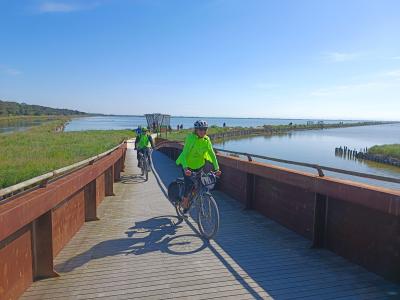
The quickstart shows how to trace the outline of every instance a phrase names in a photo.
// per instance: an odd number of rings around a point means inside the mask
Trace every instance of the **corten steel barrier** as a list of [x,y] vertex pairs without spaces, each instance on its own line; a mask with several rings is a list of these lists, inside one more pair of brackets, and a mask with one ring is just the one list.
[[113,183],[120,180],[120,173],[124,167],[126,148],[126,141],[110,153],[96,161],[92,161],[79,169],[47,184],[27,192],[19,194],[0,203],[0,299],[17,299],[34,280],[43,278],[59,276],[54,270],[53,259],[61,250],[86,221],[98,220],[97,215],[97,208],[105,196],[113,195]]
[[[311,246],[315,248],[326,248],[362,266],[391,280],[400,281],[400,191],[372,186],[365,184],[294,170],[265,163],[250,161],[217,153],[219,162],[223,175],[217,184],[217,188],[244,204],[246,208],[254,209],[292,230],[311,240]],[[173,159],[177,158],[182,148],[181,143],[163,141],[157,145],[159,150]]]

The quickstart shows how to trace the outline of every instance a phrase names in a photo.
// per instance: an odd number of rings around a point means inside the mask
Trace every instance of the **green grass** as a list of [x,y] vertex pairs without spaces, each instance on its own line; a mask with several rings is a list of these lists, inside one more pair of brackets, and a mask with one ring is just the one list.
[[389,145],[384,145],[374,146],[369,149],[368,148],[368,153],[372,154],[383,155],[395,158],[400,159],[400,144],[387,144]]
[[45,173],[71,164],[101,153],[117,145],[123,140],[134,136],[133,132],[128,130],[91,131],[73,132],[61,132],[57,133],[53,130],[67,121],[67,117],[38,126],[34,127],[26,131],[7,134],[0,134],[0,188],[4,188]]

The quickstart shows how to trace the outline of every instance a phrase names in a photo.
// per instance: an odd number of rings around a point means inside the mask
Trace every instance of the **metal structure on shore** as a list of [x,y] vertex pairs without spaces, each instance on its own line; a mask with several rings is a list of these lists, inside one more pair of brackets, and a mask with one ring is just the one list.
[[153,114],[145,114],[145,116],[148,126],[151,130],[151,131],[157,133],[157,135],[161,133],[164,129],[167,137],[167,133],[170,129],[170,122],[171,116],[167,114],[155,113],[151,113]]

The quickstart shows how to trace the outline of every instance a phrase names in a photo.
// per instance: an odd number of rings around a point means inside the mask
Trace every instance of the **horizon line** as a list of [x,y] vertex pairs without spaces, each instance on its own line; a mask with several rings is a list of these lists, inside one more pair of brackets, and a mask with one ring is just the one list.
[[[197,118],[220,119],[256,119],[279,120],[310,120],[333,121],[371,121],[396,122],[400,122],[400,120],[378,119],[360,119],[354,118],[356,119],[333,118],[312,118],[300,117],[294,118],[272,117],[235,117],[213,116],[194,116],[174,115],[168,115],[172,118]],[[103,116],[107,116],[128,117],[141,117],[145,118],[145,114],[103,114],[99,113],[98,115]],[[95,115],[98,113],[90,113]]]

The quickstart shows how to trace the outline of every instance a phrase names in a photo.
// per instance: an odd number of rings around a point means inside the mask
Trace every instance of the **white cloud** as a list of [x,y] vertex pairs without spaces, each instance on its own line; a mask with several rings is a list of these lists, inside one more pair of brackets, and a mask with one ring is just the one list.
[[360,58],[361,54],[359,53],[355,53],[337,52],[329,52],[325,54],[325,56],[329,62],[339,62],[352,61],[357,59]]
[[377,84],[376,82],[368,82],[366,83],[351,84],[345,85],[338,85],[326,88],[322,88],[315,90],[310,93],[311,96],[316,96],[318,97],[323,96],[327,96],[338,95],[338,94],[356,90],[373,86]]
[[13,76],[17,76],[21,74],[22,74],[22,72],[14,68],[12,68],[5,66],[0,65],[0,73],[2,73],[6,75]]
[[58,1],[47,1],[40,3],[38,7],[37,6],[37,11],[40,13],[66,13],[90,9],[97,7],[102,2],[98,1],[97,2],[90,0],[86,0],[88,1],[73,1],[65,2],[67,1],[62,2]]
[[311,91],[310,96],[317,97],[338,96],[342,96],[354,94],[368,94],[368,91],[372,91],[376,92],[391,88],[396,88],[396,91],[400,86],[400,85],[392,80],[393,81],[374,81],[344,85],[338,85],[326,88],[322,88]]
[[396,70],[392,70],[385,73],[383,74],[390,77],[400,78],[400,69]]
[[64,3],[58,2],[43,2],[38,8],[39,12],[43,13],[62,12],[70,12],[75,11],[80,9],[81,8],[77,5]]
[[397,90],[400,88],[399,79],[400,81],[400,69],[395,69],[376,73],[367,80],[354,83],[346,84],[342,84],[329,87],[321,88],[316,89],[310,92],[310,96],[317,97],[332,96],[339,95],[343,95],[358,92],[363,93],[366,91],[376,91],[380,90],[382,91],[386,88],[393,88]]

